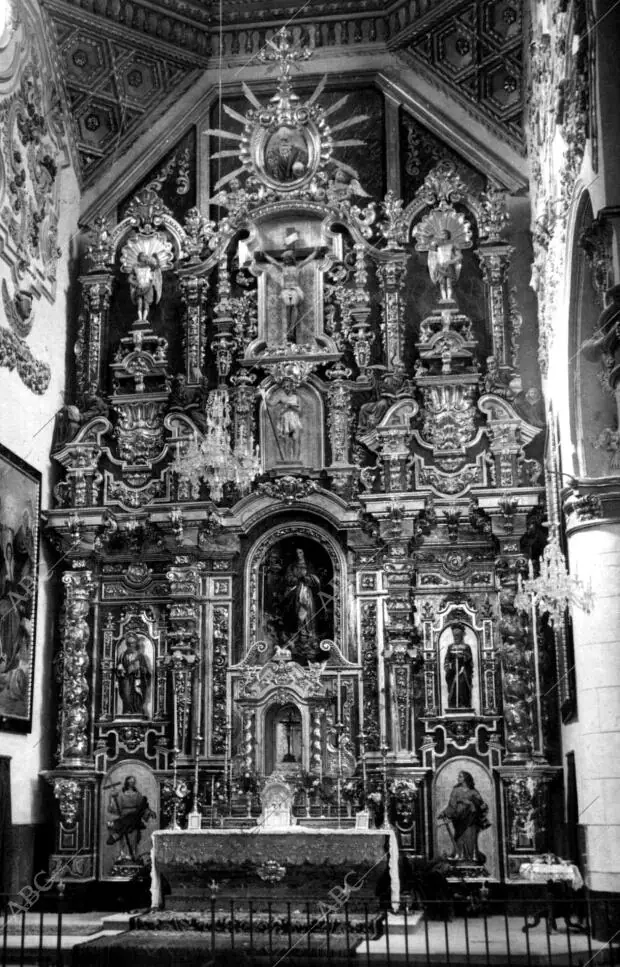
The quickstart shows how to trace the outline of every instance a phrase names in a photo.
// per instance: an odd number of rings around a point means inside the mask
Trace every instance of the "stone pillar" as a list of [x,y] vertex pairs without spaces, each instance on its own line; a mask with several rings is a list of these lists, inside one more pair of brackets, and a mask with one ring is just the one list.
[[41,773],[53,788],[59,811],[55,832],[55,850],[50,859],[50,875],[64,881],[84,881],[96,878],[95,847],[97,833],[96,829],[97,779],[92,768],[91,719],[91,660],[89,655],[90,629],[88,620],[95,587],[91,571],[76,571],[65,572],[62,579],[66,590],[66,597],[62,633],[62,688],[60,714],[60,737],[57,770]]
[[78,336],[74,349],[76,359],[77,389],[79,394],[85,393],[92,384],[100,385],[102,374],[102,356],[103,336],[107,332],[110,303],[113,286],[113,275],[114,249],[106,219],[98,217],[89,231],[90,241],[86,255],[87,274],[81,276],[80,281],[83,298],[82,310],[80,314]]
[[228,274],[227,258],[225,253],[219,260],[218,267],[219,271],[218,280],[218,300],[214,307],[214,334],[211,344],[211,349],[215,357],[219,380],[225,379],[228,375],[232,365],[235,342],[233,335],[233,321],[230,302],[231,296],[230,280]]
[[[582,832],[583,856],[585,879],[592,899],[613,900],[608,923],[604,904],[593,904],[592,911],[596,937],[606,938],[620,926],[620,524],[616,505],[613,519],[574,521],[572,516],[568,525],[568,553],[571,573],[587,583],[590,579],[596,596],[590,615],[576,606],[572,609],[577,695],[577,719],[564,727],[564,754],[574,750],[577,782],[579,822]],[[617,505],[620,495],[616,492],[613,503]],[[607,505],[604,512],[613,509]]]
[[83,766],[89,761],[90,747],[90,670],[91,662],[88,652],[90,630],[88,622],[91,600],[94,590],[92,571],[71,571],[65,573],[62,579],[66,589],[66,598],[63,627],[62,674],[62,695],[61,700],[59,765],[64,766]]
[[351,375],[351,370],[339,363],[327,371],[327,376],[330,381],[328,392],[328,421],[331,451],[331,467],[350,467],[350,433],[351,411],[351,394],[348,379]]
[[[198,645],[199,637],[201,577],[203,566],[200,562],[193,565],[175,563],[167,573],[172,601],[168,609],[169,630],[167,636],[168,664],[171,669],[173,686],[174,706],[174,741],[179,763],[191,759],[192,747],[190,732],[190,719],[192,704],[192,680],[199,657]],[[198,730],[194,721],[194,733]]]
[[385,353],[390,367],[400,370],[403,366],[404,334],[404,304],[403,293],[407,264],[407,254],[403,253],[397,258],[396,253],[391,260],[377,266],[377,275],[382,289],[383,304],[382,334]]
[[100,387],[102,374],[102,344],[103,334],[107,331],[110,302],[112,291],[112,280],[110,274],[96,273],[80,278],[83,294],[83,310],[80,317],[78,336],[75,346],[76,366],[78,378],[78,392],[84,394],[92,384]]
[[184,350],[185,360],[185,374],[188,385],[196,385],[200,383],[206,348],[206,321],[204,317],[204,304],[209,284],[207,279],[194,275],[184,277],[180,281],[180,288],[186,309],[185,318]]

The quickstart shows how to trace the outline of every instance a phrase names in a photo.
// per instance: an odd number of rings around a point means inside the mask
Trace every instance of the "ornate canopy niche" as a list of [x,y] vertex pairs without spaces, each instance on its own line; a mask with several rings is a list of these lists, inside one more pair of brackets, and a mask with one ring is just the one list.
[[306,669],[291,659],[290,651],[276,646],[275,657],[262,666],[256,663],[269,647],[262,642],[250,651],[245,661],[231,671],[235,711],[241,717],[243,730],[242,756],[244,768],[265,775],[302,770],[320,772],[322,768],[324,739],[322,720],[329,697],[327,685],[320,680],[326,664],[310,663]]
[[[312,523],[287,522],[271,529],[256,542],[248,555],[245,572],[246,600],[245,631],[245,655],[256,642],[263,641],[270,647],[265,658],[272,658],[276,646],[290,647],[293,657],[303,664],[310,658],[318,660],[318,652],[308,637],[313,636],[317,646],[323,638],[333,641],[344,656],[348,654],[350,635],[344,624],[346,585],[346,561],[342,550],[326,531]],[[298,585],[300,572],[305,569],[315,612],[307,620],[305,630],[299,616],[295,589]]]

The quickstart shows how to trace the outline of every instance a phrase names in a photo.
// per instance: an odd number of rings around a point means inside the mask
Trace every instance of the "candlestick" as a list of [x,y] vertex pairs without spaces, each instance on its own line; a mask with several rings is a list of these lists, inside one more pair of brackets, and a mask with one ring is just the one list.
[[358,738],[360,743],[360,754],[362,766],[362,788],[363,800],[364,806],[366,799],[367,777],[366,755],[365,746],[365,741],[366,735],[364,731],[360,731]]
[[340,722],[341,718],[341,673],[338,669],[337,674],[337,693],[336,697],[337,701],[336,705],[337,717],[337,721]]
[[383,790],[384,810],[384,814],[382,828],[386,829],[390,828],[388,817],[388,794],[387,771],[387,755],[389,750],[387,745],[383,744],[379,749],[383,759]]
[[173,760],[173,808],[171,820],[171,830],[176,831],[180,830],[177,815],[178,802],[177,789],[178,782],[177,763],[177,758],[180,750],[175,746],[173,750],[172,749],[174,759]]
[[341,826],[341,778],[339,773],[337,781],[337,820],[338,828],[342,827]]
[[198,795],[199,773],[199,754],[200,744],[202,741],[202,735],[196,733],[195,740],[195,753],[194,772],[193,795],[193,807],[195,812],[199,811],[198,808]]
[[201,732],[202,718],[202,662],[199,661],[196,667],[197,681],[197,692],[196,701],[197,705],[195,718],[196,726],[195,730],[197,734]]
[[229,815],[231,811],[232,785],[232,727],[230,719],[228,719],[225,730],[226,732],[225,753],[224,770],[224,778],[225,790],[228,802],[229,810]]

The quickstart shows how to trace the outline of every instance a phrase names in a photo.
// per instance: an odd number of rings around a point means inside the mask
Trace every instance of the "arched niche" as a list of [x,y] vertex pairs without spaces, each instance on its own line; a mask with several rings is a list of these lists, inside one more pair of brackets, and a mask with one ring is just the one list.
[[320,470],[324,464],[324,424],[323,401],[317,389],[308,382],[297,386],[290,378],[278,383],[272,383],[266,390],[260,406],[259,418],[260,432],[260,447],[263,459],[263,471],[279,469],[283,472],[304,469]]
[[589,241],[593,241],[596,229],[589,192],[583,190],[578,204],[572,237],[569,318],[568,363],[570,384],[569,403],[571,438],[574,455],[574,472],[583,477],[600,477],[610,474],[609,451],[595,445],[604,428],[616,426],[616,407],[612,391],[605,386],[604,376],[605,372],[602,355],[598,353],[584,355],[582,348],[597,332],[602,306],[593,282],[593,273],[596,269],[596,254],[588,256]]
[[[432,802],[435,850],[435,857],[447,857],[460,856],[460,862],[470,866],[480,865],[480,877],[488,875],[499,878],[498,832],[493,779],[487,768],[477,760],[466,756],[454,756],[437,769],[433,782]],[[479,813],[489,825],[477,829],[477,836],[473,829],[468,836],[466,829],[468,812],[473,814],[476,809],[467,810],[467,803],[475,800],[476,792],[482,802],[483,806]],[[477,860],[471,860],[467,854],[471,851],[472,843],[477,854]],[[442,815],[447,809],[449,814],[455,813],[456,824],[449,818]],[[459,875],[457,864],[454,875]]]
[[159,827],[159,787],[153,771],[139,760],[127,759],[111,767],[104,777],[101,790],[99,827],[100,847],[100,878],[104,880],[126,880],[147,869],[152,846],[152,832]]
[[[331,639],[345,652],[343,622],[345,608],[343,596],[346,585],[346,565],[343,552],[328,532],[313,523],[289,521],[271,529],[257,540],[248,554],[245,573],[246,601],[245,626],[245,654],[256,641],[265,641],[268,646],[266,658],[272,657],[277,646],[290,648],[294,659],[302,664],[323,658],[318,646],[322,640]],[[308,616],[309,627],[301,627],[299,611],[301,586],[305,581],[314,603],[314,613]],[[317,647],[313,652],[312,636]]]
[[478,637],[471,626],[460,621],[452,621],[442,630],[438,640],[439,665],[441,685],[442,707],[445,713],[480,712],[479,655],[479,646]]
[[304,741],[307,746],[307,737],[303,733],[303,727],[302,714],[297,705],[290,701],[283,704],[277,702],[270,706],[265,715],[265,748],[264,774],[296,772],[304,767],[303,755]]

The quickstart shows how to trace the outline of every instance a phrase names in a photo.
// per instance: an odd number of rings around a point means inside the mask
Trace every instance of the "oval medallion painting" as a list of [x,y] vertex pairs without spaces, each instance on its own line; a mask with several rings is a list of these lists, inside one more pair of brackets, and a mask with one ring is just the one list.
[[266,130],[260,139],[256,156],[257,166],[262,176],[280,188],[297,187],[314,173],[316,153],[311,134],[306,127],[298,127],[290,125],[282,125]]

